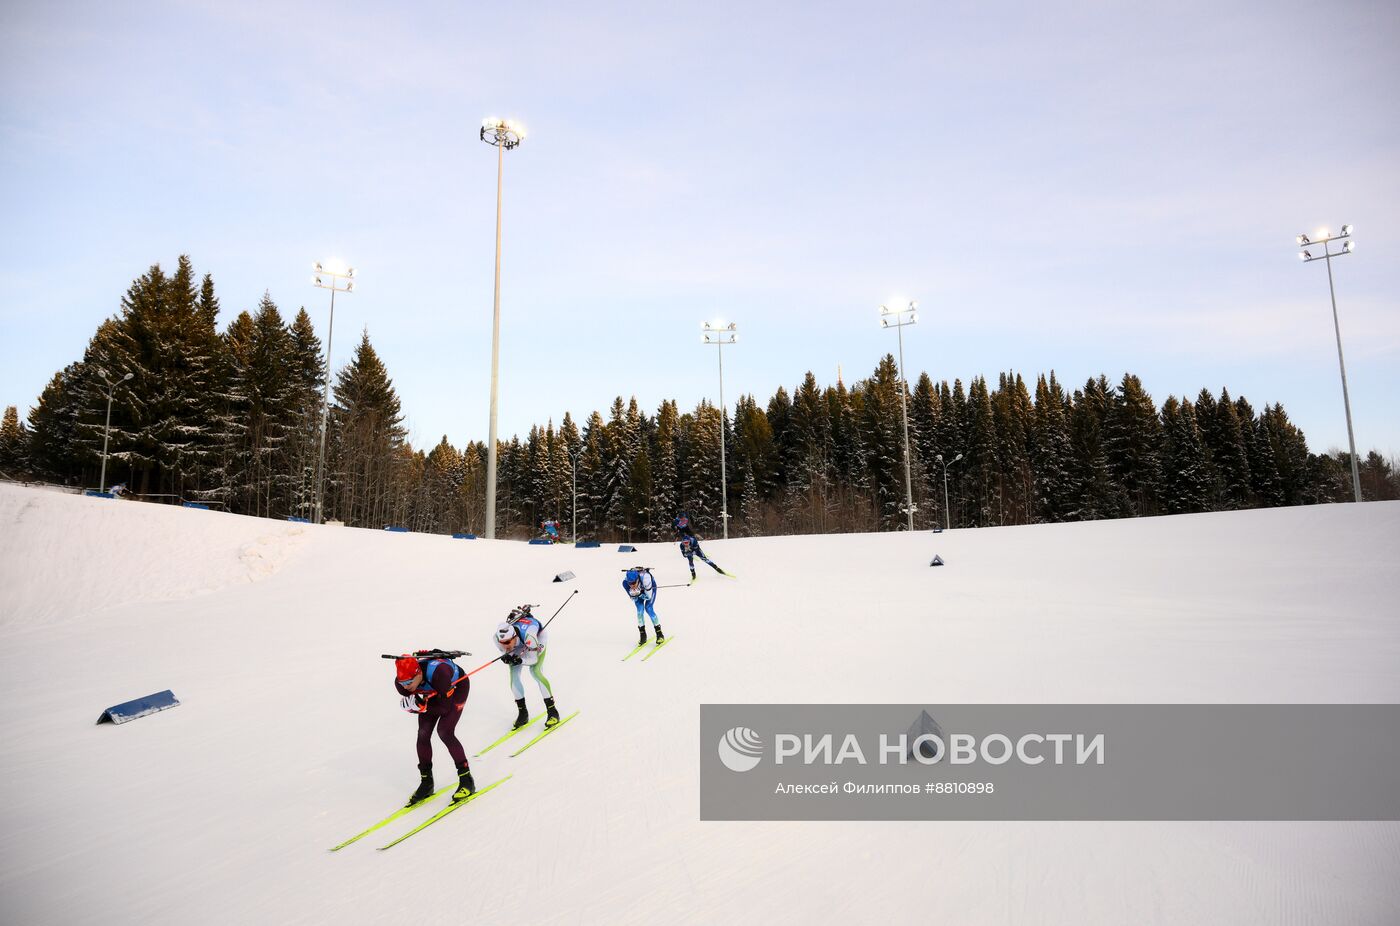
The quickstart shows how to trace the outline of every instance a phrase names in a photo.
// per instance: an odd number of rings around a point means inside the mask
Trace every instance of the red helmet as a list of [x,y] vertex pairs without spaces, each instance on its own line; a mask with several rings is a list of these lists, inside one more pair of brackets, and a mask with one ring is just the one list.
[[416,657],[406,654],[397,659],[395,662],[397,680],[401,682],[410,680],[417,676],[421,670],[419,662]]

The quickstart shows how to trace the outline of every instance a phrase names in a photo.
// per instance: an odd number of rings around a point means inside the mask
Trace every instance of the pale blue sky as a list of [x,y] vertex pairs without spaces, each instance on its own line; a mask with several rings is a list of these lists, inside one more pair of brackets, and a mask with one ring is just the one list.
[[185,251],[216,280],[225,323],[268,291],[289,316],[305,304],[324,336],[328,294],[310,287],[310,262],[340,256],[359,268],[358,293],[337,300],[336,365],[366,325],[396,382],[417,445],[486,437],[496,157],[476,136],[483,115],[517,116],[531,128],[524,146],[506,155],[502,434],[635,395],[648,410],[670,396],[686,407],[716,392],[715,351],[699,343],[703,317],[737,320],[742,341],[726,354],[726,398],[793,385],[810,368],[822,382],[865,376],[896,339],[877,325],[876,306],[897,294],[921,301],[921,324],[905,331],[908,367],[946,379],[1054,369],[1071,388],[1096,373],[1138,372],[1155,399],[1225,386],[1256,404],[1282,402],[1317,450],[1346,445],[1325,269],[1296,260],[1293,235],[1325,225],[1355,224],[1358,250],[1335,265],[1358,445],[1400,454],[1400,263],[1400,107],[1385,101],[1400,81],[1400,4],[1272,3],[705,3],[671,11],[654,4],[417,4],[157,3],[5,3],[0,10],[0,403],[28,408],[53,372],[77,357],[134,276]]

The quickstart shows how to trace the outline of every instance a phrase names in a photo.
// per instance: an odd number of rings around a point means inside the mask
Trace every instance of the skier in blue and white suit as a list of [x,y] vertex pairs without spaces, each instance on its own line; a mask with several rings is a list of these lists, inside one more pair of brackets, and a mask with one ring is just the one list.
[[644,615],[649,616],[655,630],[656,642],[661,643],[664,639],[664,634],[659,624],[659,619],[654,610],[654,605],[657,595],[657,587],[654,579],[647,567],[638,566],[628,569],[622,583],[624,589],[635,604],[639,637],[639,646],[647,642]]
[[512,610],[506,622],[499,625],[495,634],[495,644],[504,654],[499,658],[510,667],[510,684],[518,709],[518,716],[513,728],[517,729],[530,722],[521,678],[521,666],[528,667],[540,690],[547,711],[546,726],[557,724],[560,719],[552,693],[552,686],[543,673],[548,637],[539,620],[530,613],[530,607],[526,605]]
[[681,553],[686,557],[690,572],[692,585],[697,578],[694,562],[696,557],[700,558],[703,562],[711,566],[714,570],[722,575],[731,575],[709,558],[700,547],[699,538],[692,533],[682,537],[679,545]]

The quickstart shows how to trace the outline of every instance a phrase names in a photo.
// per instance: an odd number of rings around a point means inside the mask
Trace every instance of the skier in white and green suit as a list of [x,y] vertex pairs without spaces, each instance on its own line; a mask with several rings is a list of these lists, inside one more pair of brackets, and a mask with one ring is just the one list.
[[539,620],[530,613],[530,607],[526,605],[512,610],[506,621],[498,626],[495,635],[496,644],[503,654],[500,659],[510,667],[510,684],[518,709],[518,715],[512,729],[519,729],[529,722],[521,675],[521,666],[526,666],[539,687],[547,713],[546,726],[552,726],[560,722],[560,715],[555,705],[551,686],[543,671],[548,637]]

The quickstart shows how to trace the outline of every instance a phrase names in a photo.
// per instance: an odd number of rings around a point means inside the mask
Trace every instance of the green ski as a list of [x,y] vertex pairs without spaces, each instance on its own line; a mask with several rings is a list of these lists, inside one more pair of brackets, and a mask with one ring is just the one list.
[[455,790],[457,785],[454,783],[417,802],[407,805],[360,833],[331,848],[332,852],[337,851],[353,843],[410,812],[425,803],[437,797]]
[[646,661],[656,654],[659,650],[671,642],[675,637],[668,637],[655,645],[651,651],[647,655],[642,658],[642,661]]
[[647,645],[646,640],[635,647],[628,655],[624,657],[622,661],[626,661],[639,652]]
[[540,719],[540,715],[528,720],[527,723],[518,728],[512,729],[491,744],[474,755],[474,757],[480,757],[495,748],[533,724]]
[[426,821],[413,829],[384,846],[378,847],[380,851],[386,850],[403,841],[441,819],[450,813],[471,802],[508,780],[513,775],[509,775],[475,792],[465,799],[451,803]]
[[514,753],[510,757],[518,756],[550,733],[556,730],[578,715],[581,711],[577,711],[565,717],[558,723],[547,727],[527,743]]

